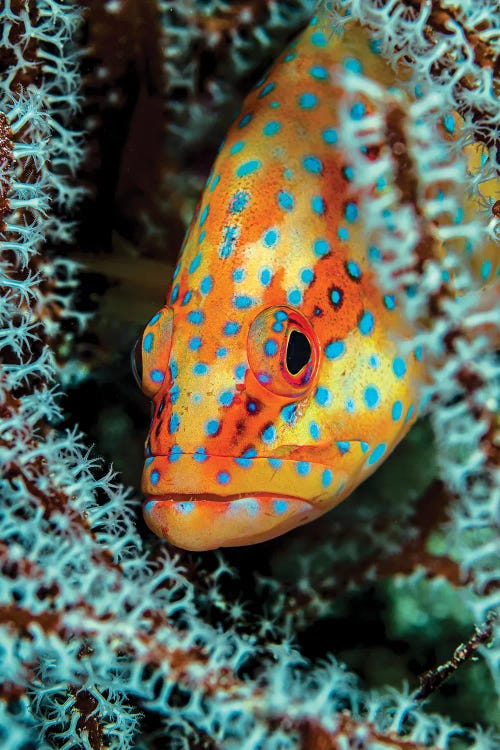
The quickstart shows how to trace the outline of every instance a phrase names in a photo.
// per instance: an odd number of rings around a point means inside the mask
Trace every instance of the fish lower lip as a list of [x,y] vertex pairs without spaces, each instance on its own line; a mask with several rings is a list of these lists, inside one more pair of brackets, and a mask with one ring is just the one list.
[[208,493],[195,498],[191,495],[161,495],[147,497],[143,505],[144,517],[147,524],[154,533],[181,548],[196,551],[215,549],[221,547],[243,546],[270,539],[312,519],[318,514],[311,503],[296,497],[263,492],[250,495],[220,496]]

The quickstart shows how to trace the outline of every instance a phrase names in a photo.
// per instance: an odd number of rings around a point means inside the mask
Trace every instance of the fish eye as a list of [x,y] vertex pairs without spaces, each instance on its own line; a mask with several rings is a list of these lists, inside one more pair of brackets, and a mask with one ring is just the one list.
[[130,362],[132,371],[135,381],[142,391],[143,360],[142,359],[142,337],[139,337],[136,341],[130,353]]
[[250,367],[260,384],[273,393],[289,398],[297,398],[305,393],[311,386],[318,368],[319,356],[319,343],[314,330],[306,317],[297,310],[287,307],[274,307],[264,310],[258,314],[250,327],[248,338],[248,359]]
[[311,346],[307,337],[302,331],[292,330],[288,338],[286,353],[286,366],[291,375],[296,375],[306,366],[310,359],[311,355]]
[[143,334],[136,343],[131,353],[131,366],[136,381],[145,395],[152,398],[160,391],[167,377],[172,340],[173,322],[173,310],[168,307],[164,307],[153,316],[147,325]]

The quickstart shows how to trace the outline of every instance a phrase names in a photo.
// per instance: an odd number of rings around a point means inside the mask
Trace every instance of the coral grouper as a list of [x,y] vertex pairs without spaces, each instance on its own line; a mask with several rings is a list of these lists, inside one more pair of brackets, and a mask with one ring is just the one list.
[[316,20],[293,42],[246,100],[219,153],[184,244],[166,305],[147,325],[141,343],[142,387],[154,406],[143,479],[145,521],[154,532],[180,547],[197,550],[254,543],[269,539],[316,518],[340,502],[383,461],[415,421],[419,364],[413,353],[404,358],[397,350],[396,338],[407,335],[395,299],[378,291],[369,258],[379,250],[363,241],[362,220],[350,182],[353,173],[338,144],[336,107],[341,93],[334,74],[340,68],[366,72],[382,84],[392,79],[385,62],[370,49],[369,42],[358,27],[341,37],[332,35],[326,19]]

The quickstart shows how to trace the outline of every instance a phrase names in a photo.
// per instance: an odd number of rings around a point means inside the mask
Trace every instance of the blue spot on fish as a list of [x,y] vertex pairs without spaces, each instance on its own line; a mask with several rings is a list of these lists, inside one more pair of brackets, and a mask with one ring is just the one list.
[[237,168],[236,173],[238,177],[244,177],[249,175],[253,173],[259,169],[262,163],[257,159],[252,159],[242,164]]
[[312,109],[316,107],[318,103],[318,99],[316,95],[312,93],[307,92],[300,95],[299,100],[300,107],[304,109]]

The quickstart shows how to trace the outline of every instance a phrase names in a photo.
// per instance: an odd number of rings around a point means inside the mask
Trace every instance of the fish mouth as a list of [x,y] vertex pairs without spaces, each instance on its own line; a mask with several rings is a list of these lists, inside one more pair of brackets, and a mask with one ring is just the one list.
[[304,499],[288,495],[262,492],[258,493],[223,496],[205,492],[201,497],[185,494],[160,495],[147,497],[143,505],[145,522],[154,533],[180,548],[193,551],[203,551],[226,547],[244,546],[271,539],[311,520],[319,514],[312,504]]
[[154,533],[180,548],[197,551],[228,547],[249,545],[276,537],[321,515],[342,500],[352,489],[352,478],[358,475],[360,467],[364,465],[366,450],[360,440],[338,443],[336,453],[328,464],[291,458],[228,456],[187,452],[178,448],[165,455],[152,455],[147,458],[143,474],[142,489],[146,497],[143,507],[145,522]]

